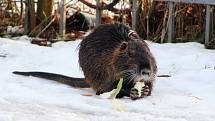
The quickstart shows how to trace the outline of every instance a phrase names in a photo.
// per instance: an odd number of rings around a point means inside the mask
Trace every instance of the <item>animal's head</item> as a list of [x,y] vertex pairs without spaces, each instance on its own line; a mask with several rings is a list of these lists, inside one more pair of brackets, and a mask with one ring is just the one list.
[[127,34],[123,41],[122,40],[120,44],[119,42],[117,49],[114,52],[113,61],[116,72],[118,72],[117,75],[118,78],[123,77],[123,80],[124,78],[126,84],[134,83],[139,81],[143,81],[145,82],[153,80],[154,76],[155,76],[153,72],[154,71],[154,67],[155,61],[148,47],[147,43],[144,42],[134,31],[130,30],[129,31],[124,33],[125,34]]

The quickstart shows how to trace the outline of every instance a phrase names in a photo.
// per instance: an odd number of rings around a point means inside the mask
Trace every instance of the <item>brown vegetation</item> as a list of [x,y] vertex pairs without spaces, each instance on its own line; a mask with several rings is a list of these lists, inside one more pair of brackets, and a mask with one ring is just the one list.
[[[175,4],[174,9],[174,38],[173,42],[180,42],[193,41],[204,42],[205,18],[205,13],[206,9],[205,5],[197,4]],[[166,2],[153,2],[150,0],[138,0],[138,13],[137,22],[138,20],[137,32],[145,39],[149,39],[161,43],[165,42],[166,38],[167,27],[168,19],[168,7]],[[30,0],[30,4],[29,21],[30,24],[29,29],[30,29],[28,34],[31,36],[35,36],[49,39],[49,40],[58,38],[59,20],[59,11],[60,10],[56,9],[54,15],[52,12],[54,8],[54,0],[38,0],[38,3],[35,3],[34,4],[34,0]],[[109,10],[116,14],[112,17],[106,13],[102,15],[102,23],[109,23],[120,22],[125,23],[131,25],[131,8],[127,8],[123,7],[124,3],[132,5],[132,0],[114,0],[111,2],[107,2],[107,0],[103,0],[100,6],[93,4],[86,0],[78,0],[81,2],[91,8],[94,9],[98,8],[105,11]],[[12,0],[2,0],[0,3],[0,35],[5,32],[8,26],[13,26],[22,25],[23,23],[24,12],[23,8],[23,0],[20,0],[21,4],[21,9],[17,9],[16,3]],[[67,36],[69,39],[82,38],[82,33],[76,32],[80,30],[69,30],[75,27],[68,24]],[[215,42],[215,30],[214,32],[215,24],[215,15],[213,14],[212,28],[212,39],[211,43]],[[118,2],[123,2],[122,7],[118,8],[114,7]],[[83,11],[81,7],[75,8],[70,9],[76,10],[81,13]],[[34,8],[35,4],[39,7],[35,11],[35,8]],[[214,6],[212,8],[214,14],[215,12]],[[85,27],[84,30],[91,28],[89,27]],[[93,15],[95,15],[95,13],[88,11]],[[67,21],[73,22],[68,19]],[[78,25],[75,22],[74,25]]]
[[[192,4],[176,4],[175,6],[174,19],[175,19],[174,24],[174,34],[175,40],[172,42],[176,42],[195,41],[201,42],[205,39],[203,39],[205,26],[205,7],[204,5]],[[166,36],[168,17],[168,10],[167,3],[165,2],[155,2],[150,4],[145,0],[147,2],[145,3],[141,3],[140,7],[138,8],[140,9],[139,16],[140,22],[139,22],[141,26],[142,27],[138,28],[138,32],[142,35],[143,38],[147,38],[147,21],[149,22],[148,29],[149,29],[148,36],[150,40],[153,40],[157,42],[163,42],[163,38],[167,37]],[[148,5],[148,7],[145,6],[143,10],[142,4],[143,5]],[[147,16],[149,17],[147,20]]]
[[7,27],[10,26],[17,26],[21,25],[23,21],[22,22],[22,18],[18,17],[21,16],[22,11],[19,11],[17,8],[17,7],[16,3],[11,1],[12,0],[5,1],[7,0],[3,0],[1,1],[0,2],[0,36],[2,36],[6,34]]

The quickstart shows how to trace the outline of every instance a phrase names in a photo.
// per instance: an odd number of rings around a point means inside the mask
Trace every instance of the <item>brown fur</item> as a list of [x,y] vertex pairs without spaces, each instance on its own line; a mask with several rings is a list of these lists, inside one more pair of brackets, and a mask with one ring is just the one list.
[[115,88],[120,78],[123,77],[125,81],[124,85],[130,83],[128,87],[124,87],[125,93],[118,96],[120,97],[125,95],[128,96],[130,95],[130,91],[133,87],[136,81],[128,79],[131,77],[126,77],[126,74],[121,72],[128,70],[135,70],[139,71],[139,70],[147,68],[147,69],[151,70],[153,76],[148,82],[144,82],[149,84],[150,92],[146,95],[150,95],[156,75],[157,69],[155,60],[147,45],[136,33],[131,31],[127,26],[120,24],[109,24],[105,25],[102,25],[97,28],[84,39],[83,40],[80,45],[79,60],[80,66],[84,72],[85,78],[90,85],[96,90],[97,94],[99,94],[110,91]]

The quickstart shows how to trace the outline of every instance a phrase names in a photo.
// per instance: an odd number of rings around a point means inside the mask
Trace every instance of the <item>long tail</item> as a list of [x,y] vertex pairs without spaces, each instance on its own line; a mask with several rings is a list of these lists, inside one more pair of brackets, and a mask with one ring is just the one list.
[[83,81],[86,79],[82,78],[75,78],[62,75],[58,74],[43,72],[24,72],[14,71],[13,74],[28,76],[32,76],[42,78],[51,80],[62,83],[68,85],[72,86],[73,87],[85,88],[89,88],[90,86],[87,82]]

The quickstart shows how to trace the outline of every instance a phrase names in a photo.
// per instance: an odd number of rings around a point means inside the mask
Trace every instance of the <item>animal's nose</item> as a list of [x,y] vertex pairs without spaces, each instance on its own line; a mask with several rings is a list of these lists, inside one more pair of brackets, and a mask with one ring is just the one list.
[[151,71],[148,69],[142,69],[141,72],[142,75],[147,75],[147,76],[151,75]]

